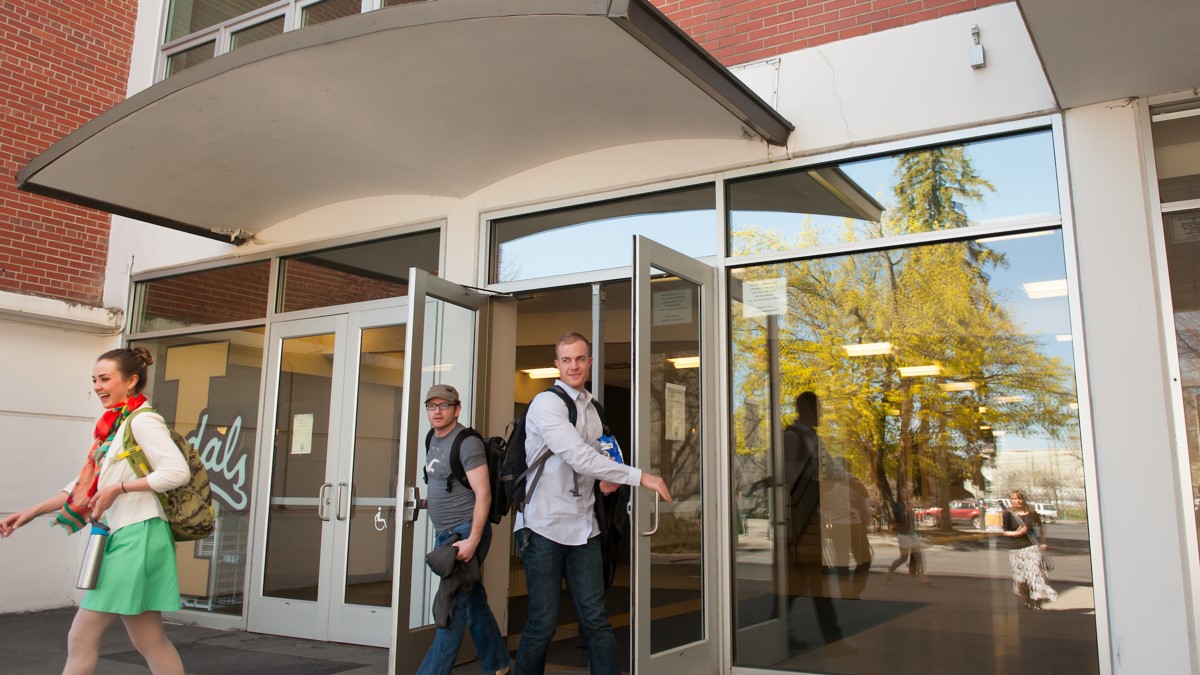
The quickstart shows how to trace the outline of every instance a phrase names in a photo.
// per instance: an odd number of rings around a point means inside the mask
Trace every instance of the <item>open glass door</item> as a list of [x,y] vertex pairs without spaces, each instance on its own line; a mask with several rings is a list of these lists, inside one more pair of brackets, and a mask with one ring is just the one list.
[[[480,328],[487,325],[488,298],[412,267],[409,277],[409,311],[404,373],[405,384],[401,416],[400,460],[396,479],[404,499],[395,552],[392,606],[396,608],[392,625],[389,673],[415,673],[436,632],[431,607],[439,579],[425,566],[424,556],[431,548],[434,530],[423,509],[424,484],[419,477],[426,460],[424,442],[429,425],[423,406],[423,394],[434,384],[449,384],[458,390],[462,404],[460,423],[472,427],[477,419],[483,419],[486,363],[482,356],[487,354],[486,333]],[[460,660],[469,657],[466,648],[460,652]]]
[[672,504],[660,503],[652,492],[635,490],[634,519],[637,534],[634,549],[634,660],[636,674],[712,672],[718,661],[718,647],[717,528],[720,483],[717,479],[715,412],[715,271],[713,267],[636,235],[634,258],[634,464],[664,477],[675,500]]

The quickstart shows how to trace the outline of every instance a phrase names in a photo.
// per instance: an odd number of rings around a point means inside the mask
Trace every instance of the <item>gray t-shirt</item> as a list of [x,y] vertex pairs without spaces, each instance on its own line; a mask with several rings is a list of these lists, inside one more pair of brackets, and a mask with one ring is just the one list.
[[[475,503],[474,492],[460,483],[453,475],[450,457],[454,439],[466,428],[458,423],[455,428],[443,438],[433,435],[427,455],[426,469],[429,481],[428,488],[428,513],[436,531],[444,531],[472,518]],[[487,463],[484,448],[480,439],[473,436],[464,439],[460,447],[460,459],[465,472]],[[450,488],[447,492],[448,478]]]

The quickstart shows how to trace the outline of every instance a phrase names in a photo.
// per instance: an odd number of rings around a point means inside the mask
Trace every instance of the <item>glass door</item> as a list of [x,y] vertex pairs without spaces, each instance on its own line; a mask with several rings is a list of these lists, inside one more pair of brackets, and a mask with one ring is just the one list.
[[662,504],[653,492],[636,490],[633,507],[636,532],[634,551],[634,660],[636,673],[712,672],[718,662],[717,607],[717,521],[720,498],[714,447],[716,437],[714,315],[715,271],[712,267],[637,235],[634,244],[634,444],[636,465],[665,478],[675,502]]
[[[394,560],[393,606],[397,608],[393,618],[389,673],[415,673],[435,634],[432,602],[440,581],[425,565],[424,556],[432,547],[434,530],[424,511],[425,484],[419,479],[426,460],[424,442],[429,425],[423,406],[423,393],[434,384],[449,384],[458,390],[462,405],[460,423],[471,427],[484,418],[487,364],[483,356],[488,354],[486,333],[488,302],[486,297],[412,267],[409,278],[409,306],[407,343],[405,353],[405,384],[401,415],[400,461],[397,472],[391,475],[401,487],[403,501]],[[503,535],[492,551],[504,551]],[[459,656],[462,661],[472,654],[464,647]]]
[[397,307],[273,324],[270,329],[266,402],[260,447],[272,449],[260,460],[258,496],[265,536],[259,538],[254,553],[252,600],[248,609],[248,626],[252,631],[383,647],[390,642],[393,565],[399,435],[399,412],[404,383],[405,309]]

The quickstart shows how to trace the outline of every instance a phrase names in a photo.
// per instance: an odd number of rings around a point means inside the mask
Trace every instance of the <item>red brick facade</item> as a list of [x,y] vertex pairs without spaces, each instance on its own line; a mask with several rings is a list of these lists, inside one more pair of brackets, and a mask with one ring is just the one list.
[[125,98],[137,4],[136,0],[0,0],[0,174],[0,291],[55,298],[93,306],[101,304],[110,226],[109,215],[16,190],[15,175],[27,162],[54,143]]
[[[138,0],[0,0],[0,173],[0,290],[98,306],[102,300],[110,221],[109,215],[28,194],[15,188],[14,175],[38,153],[125,98]],[[727,67],[825,43],[1011,1],[1007,0],[652,0],[655,4]]]
[[655,5],[726,66],[730,66],[771,57],[797,50],[1012,1],[1008,0],[652,0]]

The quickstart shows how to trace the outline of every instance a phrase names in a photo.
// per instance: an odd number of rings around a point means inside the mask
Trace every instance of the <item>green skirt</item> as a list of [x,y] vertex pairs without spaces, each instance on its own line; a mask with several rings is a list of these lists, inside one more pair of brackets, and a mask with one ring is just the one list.
[[157,517],[118,529],[109,536],[95,589],[88,592],[80,606],[87,610],[125,615],[137,615],[147,611],[170,612],[180,610],[180,600],[174,542],[167,522]]

